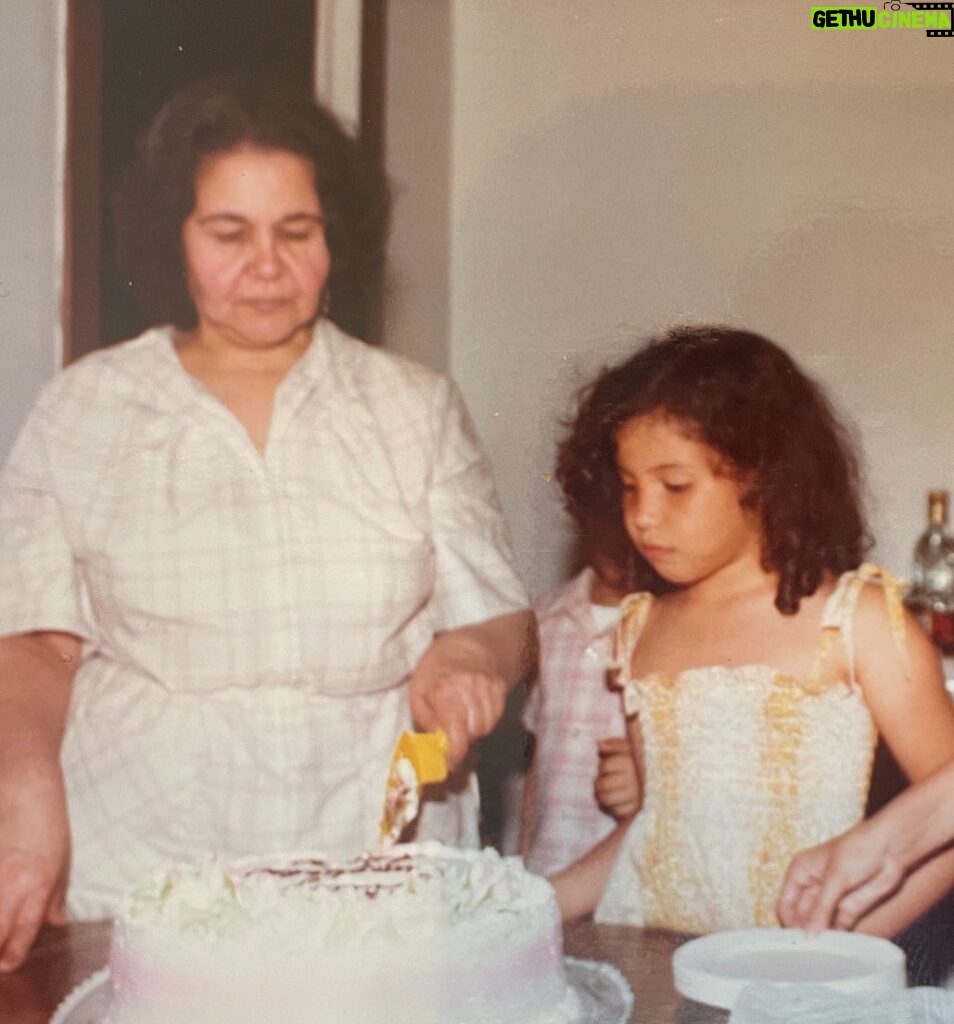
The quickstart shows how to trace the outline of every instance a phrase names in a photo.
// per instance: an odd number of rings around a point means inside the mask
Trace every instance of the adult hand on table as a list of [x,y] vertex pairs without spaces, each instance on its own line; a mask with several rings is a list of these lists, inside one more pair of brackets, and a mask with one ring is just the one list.
[[0,972],[9,972],[20,966],[43,923],[65,924],[64,905],[70,853],[69,826],[62,777],[7,781],[0,791]]
[[887,850],[887,839],[879,836],[884,821],[875,817],[841,836],[802,852],[794,858],[786,873],[777,907],[778,918],[784,926],[804,928],[816,934],[828,927],[850,929],[867,912],[895,891],[906,876],[905,865]]
[[819,931],[830,925],[839,928],[851,928],[869,911],[893,894],[909,874],[913,873],[954,842],[954,802],[950,799],[954,788],[954,760],[900,795],[870,818],[863,821],[845,833],[795,856],[784,879],[776,911],[782,924]]

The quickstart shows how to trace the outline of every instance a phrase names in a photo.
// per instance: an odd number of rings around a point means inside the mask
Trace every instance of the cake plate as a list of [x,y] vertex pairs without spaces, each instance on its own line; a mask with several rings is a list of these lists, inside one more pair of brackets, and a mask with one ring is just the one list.
[[[623,976],[615,967],[606,963],[565,957],[566,978],[580,999],[581,1013],[575,1020],[566,1024],[626,1024],[632,1011],[633,995]],[[109,969],[104,968],[89,977],[72,990],[60,1004],[50,1020],[50,1024],[110,1024],[108,1015],[111,993]]]
[[111,989],[109,969],[105,967],[90,976],[72,990],[59,1005],[50,1020],[50,1024],[109,1024],[108,1012],[111,999]]
[[838,991],[850,993],[881,993],[889,996],[906,986],[905,955],[898,946],[884,939],[852,932],[828,931],[812,937],[800,929],[764,928],[717,932],[690,941],[676,949],[672,960],[675,989],[683,995],[699,1002],[731,1010],[742,989],[753,982],[785,987],[809,984],[822,984]]

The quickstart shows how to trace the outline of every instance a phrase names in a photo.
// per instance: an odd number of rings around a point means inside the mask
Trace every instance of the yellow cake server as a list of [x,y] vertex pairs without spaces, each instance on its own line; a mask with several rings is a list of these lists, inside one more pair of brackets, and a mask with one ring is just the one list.
[[426,733],[404,732],[400,735],[393,753],[387,780],[384,809],[380,829],[380,846],[385,849],[396,843],[404,829],[415,819],[419,811],[421,796],[424,786],[445,780],[448,774],[447,757],[449,741],[446,733],[441,729]]

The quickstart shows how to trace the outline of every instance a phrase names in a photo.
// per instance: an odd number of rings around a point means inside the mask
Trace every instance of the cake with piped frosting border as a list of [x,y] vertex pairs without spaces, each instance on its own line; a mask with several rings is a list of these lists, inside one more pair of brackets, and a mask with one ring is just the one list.
[[438,1024],[571,1024],[579,1019],[580,1003],[564,971],[561,924],[551,885],[525,870],[518,858],[501,857],[494,850],[462,851],[425,843],[336,864],[312,856],[287,855],[222,864],[182,865],[163,870],[127,895],[115,924],[109,962],[113,993],[109,1024]]

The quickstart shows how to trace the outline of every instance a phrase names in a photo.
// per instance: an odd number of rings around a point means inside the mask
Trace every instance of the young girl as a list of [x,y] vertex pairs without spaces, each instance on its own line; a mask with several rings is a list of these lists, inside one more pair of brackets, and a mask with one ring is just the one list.
[[[627,597],[617,635],[618,680],[644,792],[641,811],[553,880],[566,919],[594,912],[599,920],[660,926],[690,932],[776,924],[775,905],[786,867],[797,851],[831,837],[861,819],[878,731],[912,781],[928,775],[954,754],[954,709],[945,691],[938,655],[901,604],[897,582],[861,560],[868,543],[858,495],[858,471],[851,449],[823,394],[776,345],[755,334],[721,327],[676,328],[601,377],[585,397],[571,436],[580,466],[619,514],[635,550],[668,587],[658,598],[641,592]],[[907,881],[894,898],[859,923],[863,929],[891,935],[933,901],[954,879],[952,859],[941,857]]]

